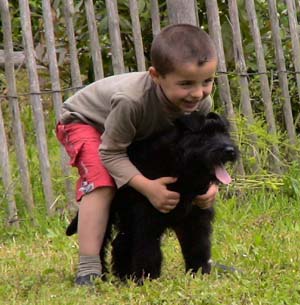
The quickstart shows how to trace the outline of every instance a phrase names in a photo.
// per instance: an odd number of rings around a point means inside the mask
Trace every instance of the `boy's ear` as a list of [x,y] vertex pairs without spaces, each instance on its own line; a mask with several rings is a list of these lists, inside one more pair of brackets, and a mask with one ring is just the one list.
[[156,67],[150,66],[148,70],[149,73],[153,81],[157,84],[159,83],[160,74],[159,73],[155,68]]

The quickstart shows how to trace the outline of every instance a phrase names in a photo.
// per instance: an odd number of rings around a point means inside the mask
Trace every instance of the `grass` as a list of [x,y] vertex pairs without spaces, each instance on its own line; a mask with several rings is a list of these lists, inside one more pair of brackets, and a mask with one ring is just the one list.
[[38,218],[38,225],[34,227],[25,221],[19,229],[0,227],[0,304],[60,304],[111,304],[158,305],[169,304],[175,305],[210,304],[214,305],[221,304],[273,304],[299,304],[300,294],[300,262],[298,245],[300,230],[299,219],[300,209],[298,197],[288,196],[282,192],[275,193],[262,190],[239,197],[233,196],[226,200],[219,200],[216,206],[217,214],[214,227],[213,244],[213,261],[234,267],[242,271],[242,273],[227,272],[214,268],[211,275],[207,276],[198,275],[194,278],[183,272],[184,268],[179,246],[172,232],[168,232],[163,239],[164,264],[161,279],[147,282],[141,288],[130,282],[121,284],[115,277],[109,277],[107,282],[98,282],[94,288],[77,287],[73,284],[77,261],[77,237],[66,237],[63,232],[68,222],[68,217],[43,218],[40,214]]

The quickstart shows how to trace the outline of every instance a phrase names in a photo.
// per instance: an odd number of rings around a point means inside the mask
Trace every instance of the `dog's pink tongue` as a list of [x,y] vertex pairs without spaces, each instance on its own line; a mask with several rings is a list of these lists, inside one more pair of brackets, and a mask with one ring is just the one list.
[[224,166],[217,166],[215,169],[215,174],[218,180],[222,183],[227,185],[227,184],[231,183],[232,180],[229,174],[226,170]]

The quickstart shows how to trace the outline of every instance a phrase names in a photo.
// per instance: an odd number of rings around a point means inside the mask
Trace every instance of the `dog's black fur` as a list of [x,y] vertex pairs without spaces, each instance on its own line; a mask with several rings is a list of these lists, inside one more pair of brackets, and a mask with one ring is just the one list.
[[[141,283],[145,277],[156,278],[160,276],[162,257],[160,248],[161,236],[167,228],[172,228],[175,232],[180,243],[185,263],[186,270],[195,273],[201,268],[201,273],[210,273],[211,244],[210,239],[214,214],[213,208],[203,209],[191,204],[196,195],[205,194],[211,182],[218,182],[215,172],[216,166],[222,165],[229,161],[236,161],[238,154],[238,150],[230,138],[228,130],[229,126],[227,120],[214,113],[209,113],[206,117],[196,112],[190,115],[186,115],[176,120],[173,128],[161,134],[142,141],[137,141],[128,148],[128,154],[130,159],[145,176],[151,179],[169,176],[178,177],[176,182],[168,186],[169,189],[180,193],[180,201],[175,209],[165,215],[154,208],[148,199],[132,188],[127,186],[118,190],[112,204],[110,224],[115,224],[118,233],[112,243],[112,265],[114,274],[122,279],[133,278]],[[67,230],[67,235],[75,234],[77,227],[77,218],[74,218]],[[101,253],[102,261],[111,233],[111,225],[109,225],[104,244]]]

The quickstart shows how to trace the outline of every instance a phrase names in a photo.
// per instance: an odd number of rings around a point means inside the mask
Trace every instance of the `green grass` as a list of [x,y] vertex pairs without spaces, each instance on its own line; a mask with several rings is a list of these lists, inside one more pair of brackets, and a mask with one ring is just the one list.
[[182,305],[203,304],[264,304],[300,304],[299,242],[300,226],[299,222],[300,208],[298,196],[289,196],[282,192],[262,190],[240,197],[233,196],[226,200],[218,200],[216,207],[217,213],[214,226],[213,245],[213,261],[235,267],[243,273],[224,272],[215,268],[209,276],[198,275],[194,278],[185,274],[179,246],[172,232],[167,233],[163,240],[164,266],[160,280],[148,281],[141,288],[130,282],[121,284],[115,277],[109,277],[107,282],[98,282],[94,288],[77,287],[73,284],[77,261],[77,237],[66,237],[63,232],[68,222],[68,217],[43,218],[39,214],[38,225],[34,227],[25,221],[19,230],[2,226],[0,231],[0,304],[60,304],[136,304],[160,304]]

